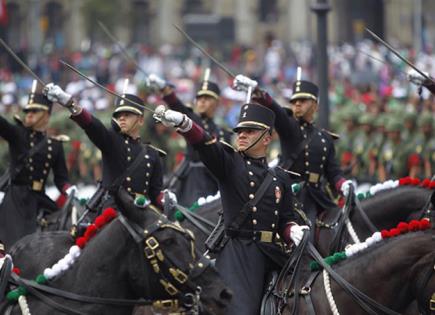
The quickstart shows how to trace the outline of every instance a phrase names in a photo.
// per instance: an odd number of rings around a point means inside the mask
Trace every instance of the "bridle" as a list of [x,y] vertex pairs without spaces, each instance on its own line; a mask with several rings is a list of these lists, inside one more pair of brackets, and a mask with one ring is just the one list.
[[[429,266],[429,267],[423,275],[421,279],[421,281],[417,281],[416,289],[417,293],[417,300],[421,297],[423,296],[423,292],[427,285],[428,285],[429,281],[435,272],[435,254]],[[419,312],[424,315],[428,315],[432,314],[435,310],[435,292],[433,292],[433,293],[429,299],[428,304],[430,312],[428,314],[425,310],[421,308],[420,304],[425,304],[423,303],[418,303]],[[432,239],[435,240],[435,238],[433,235]]]
[[[211,265],[211,261],[207,257],[203,256],[196,260],[195,248],[193,235],[187,230],[183,228],[178,224],[172,222],[165,216],[152,209],[156,214],[157,219],[143,229],[123,216],[119,216],[119,220],[127,230],[137,244],[144,244],[143,250],[144,254],[143,257],[147,260],[155,274],[159,277],[159,282],[172,299],[158,300],[153,303],[153,307],[172,311],[176,311],[180,306],[189,310],[188,314],[198,314],[200,306],[200,296],[202,289],[194,283],[197,278]],[[181,270],[165,252],[155,235],[157,231],[168,228],[173,229],[189,239],[191,246],[190,251],[193,261],[189,263],[189,270]]]
[[[90,297],[78,294],[36,283],[35,281],[23,279],[14,273],[11,273],[11,283],[24,287],[28,293],[55,309],[64,313],[74,315],[84,315],[86,314],[59,303],[47,296],[47,294],[82,303],[122,306],[150,305],[157,309],[173,312],[181,310],[179,314],[198,315],[202,306],[200,300],[202,288],[195,284],[197,278],[201,276],[206,269],[211,265],[211,261],[207,257],[201,256],[197,261],[195,255],[194,238],[188,231],[170,221],[156,210],[148,210],[152,207],[148,207],[145,211],[152,211],[156,213],[157,220],[143,229],[120,214],[118,216],[119,220],[137,244],[144,243],[144,247],[139,246],[144,255],[140,256],[146,258],[150,264],[154,272],[158,275],[160,283],[171,298],[163,300],[141,299],[126,299],[110,298]],[[164,250],[160,245],[157,238],[154,234],[158,231],[167,228],[171,228],[181,233],[191,241],[191,249],[192,261],[189,265],[189,270],[183,271],[174,264],[169,256],[165,254]]]

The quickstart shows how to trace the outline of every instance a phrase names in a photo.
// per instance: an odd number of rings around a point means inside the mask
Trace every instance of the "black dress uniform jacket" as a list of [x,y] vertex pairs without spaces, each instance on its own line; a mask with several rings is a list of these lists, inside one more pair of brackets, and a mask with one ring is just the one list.
[[[287,261],[287,256],[279,245],[275,242],[266,243],[252,237],[235,235],[227,243],[219,255],[216,263],[218,270],[225,281],[235,293],[234,298],[228,310],[228,314],[244,314],[249,315],[258,314],[266,276],[269,271],[278,269]],[[241,209],[249,200],[254,198],[257,190],[265,178],[268,171],[268,166],[265,158],[255,159],[236,151],[231,147],[216,140],[206,133],[203,134],[202,140],[195,143],[194,147],[205,165],[217,179],[222,201],[225,225],[227,229],[232,221],[238,216]],[[282,170],[277,168],[271,184],[260,201],[250,211],[248,218],[240,228],[240,232],[250,232],[271,231],[275,236],[283,231],[288,222],[295,221],[292,201],[291,182],[289,176]]]
[[[0,116],[0,136],[6,140],[9,146],[11,177],[11,183],[8,187],[0,208],[0,238],[8,247],[25,235],[35,232],[37,227],[36,219],[39,209],[52,212],[57,210],[56,204],[44,193],[46,181],[50,171],[53,170],[55,186],[62,192],[70,186],[62,142],[50,137],[44,133],[25,128],[19,119],[15,125]],[[45,144],[31,157],[23,160],[31,148],[38,145],[41,141]],[[24,165],[17,175],[15,170],[19,164]]]
[[300,143],[304,141],[308,136],[312,138],[305,146],[290,168],[291,171],[301,174],[304,181],[305,185],[301,198],[305,210],[309,215],[312,222],[315,222],[316,213],[319,208],[323,210],[337,207],[321,188],[321,180],[325,179],[337,188],[345,180],[335,156],[335,149],[332,136],[329,132],[320,129],[313,124],[300,119],[294,118],[291,111],[285,109],[267,95],[267,104],[261,102],[275,112],[276,117],[275,122],[275,127],[279,136],[282,153],[282,159],[281,163],[285,163],[295,150],[299,149]]
[[[218,190],[218,185],[216,180],[210,172],[204,165],[191,145],[187,144],[187,147],[185,159],[182,163],[187,163],[187,165],[183,167],[184,171],[179,176],[179,184],[175,187],[168,187],[176,193],[179,204],[189,207],[201,197],[205,197],[209,195],[215,195]],[[211,135],[219,139],[227,142],[231,142],[231,132],[225,130],[216,125],[212,118],[202,117],[194,112],[177,98],[174,92],[163,98],[170,108],[185,114],[197,124],[200,126]]]
[[83,108],[81,113],[70,117],[82,127],[89,138],[102,152],[103,170],[102,184],[105,189],[112,189],[111,185],[119,176],[123,175],[125,171],[145,146],[146,150],[143,154],[142,159],[133,174],[125,178],[121,185],[133,196],[142,195],[147,196],[153,204],[160,205],[159,196],[162,189],[162,165],[158,151],[149,145],[142,144],[140,138],[134,139],[129,136],[119,132],[117,124],[113,121],[111,128],[106,128],[102,122]]

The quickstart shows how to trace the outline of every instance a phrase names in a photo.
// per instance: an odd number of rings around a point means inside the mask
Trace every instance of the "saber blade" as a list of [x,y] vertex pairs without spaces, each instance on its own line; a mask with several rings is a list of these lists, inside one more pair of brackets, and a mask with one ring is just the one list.
[[109,30],[101,21],[97,21],[100,27],[103,31],[112,41],[120,50],[126,59],[134,64],[138,70],[142,72],[148,78],[148,74],[141,67],[136,60],[132,57],[130,55],[121,43]]
[[197,48],[206,56],[210,59],[222,70],[230,76],[230,77],[235,78],[235,75],[224,65],[211,55],[194,40],[183,30],[180,27],[173,23],[173,25],[185,38]]
[[88,77],[82,73],[74,67],[66,62],[61,60],[59,60],[60,63],[65,66],[69,69],[88,81],[107,92],[107,93],[120,98],[121,99],[127,102],[129,102],[141,108],[149,111],[153,113],[155,111],[151,109],[146,106],[143,106],[143,105],[126,98],[120,95],[119,94],[108,89],[102,85]]
[[370,34],[370,35],[387,48],[395,55],[401,60],[416,71],[422,76],[426,79],[431,81],[431,82],[435,83],[435,81],[423,72],[421,71],[413,64],[405,58],[398,52],[389,44],[373,32],[367,28],[364,29]]
[[8,52],[28,73],[32,76],[43,86],[45,86],[46,85],[44,81],[30,69],[30,67],[23,62],[15,53],[6,43],[1,37],[0,39],[0,43]]

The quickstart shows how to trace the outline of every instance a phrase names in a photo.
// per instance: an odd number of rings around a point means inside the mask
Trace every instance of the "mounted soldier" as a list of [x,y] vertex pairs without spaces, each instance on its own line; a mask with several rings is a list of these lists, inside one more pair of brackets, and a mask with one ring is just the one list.
[[69,194],[76,186],[70,186],[62,142],[68,139],[64,136],[53,137],[46,135],[52,109],[52,103],[42,93],[36,92],[36,81],[34,81],[28,102],[24,109],[25,116],[23,122],[17,115],[13,124],[0,115],[0,136],[9,143],[10,165],[9,170],[2,178],[2,190],[6,192],[0,208],[0,238],[8,248],[20,238],[37,230],[37,218],[40,212],[53,212],[58,210],[57,206],[45,193],[45,186],[51,169],[53,172],[55,185],[62,194]]
[[123,94],[122,98],[118,98],[115,103],[115,109],[112,115],[111,127],[107,127],[97,118],[73,100],[72,96],[64,91],[58,86],[51,83],[46,85],[44,91],[49,99],[68,109],[71,113],[71,117],[85,132],[89,138],[102,152],[103,170],[101,189],[102,193],[97,192],[100,200],[94,203],[99,207],[115,206],[113,195],[121,185],[133,196],[144,196],[155,206],[161,207],[163,177],[162,170],[161,156],[162,152],[149,144],[143,144],[140,135],[140,129],[144,123],[144,104],[141,98],[132,94]]
[[288,258],[283,248],[284,243],[298,245],[307,226],[300,226],[295,223],[296,219],[293,207],[293,199],[289,174],[280,168],[269,169],[266,159],[266,153],[270,142],[275,116],[271,110],[257,104],[249,103],[242,106],[239,122],[234,130],[237,134],[237,150],[213,137],[185,114],[167,109],[162,105],[156,108],[154,117],[167,126],[177,127],[179,132],[198,153],[201,160],[217,179],[222,200],[225,235],[222,247],[216,262],[217,267],[224,280],[234,292],[235,299],[228,309],[228,314],[238,314],[247,315],[258,314],[266,276],[269,271],[281,268]]
[[[196,123],[209,133],[218,139],[227,142],[231,142],[231,133],[218,126],[213,119],[216,111],[219,105],[220,89],[217,84],[209,80],[209,69],[206,69],[206,73],[198,91],[196,95],[195,104],[196,113],[182,102],[176,95],[174,90],[167,82],[153,74],[149,75],[149,81],[154,90],[161,92],[163,99],[170,108],[185,114]],[[187,148],[184,161],[180,165],[173,175],[168,184],[168,188],[176,193],[180,205],[191,206],[198,198],[216,194],[218,190],[218,183],[210,171],[203,164],[192,146],[187,143]]]
[[[282,107],[266,92],[257,89],[257,82],[239,74],[235,79],[233,84],[236,89],[245,89],[249,87],[254,90],[254,99],[264,106],[271,109],[275,114],[276,118],[274,124],[280,139],[282,154],[281,168],[301,174],[305,183],[301,195],[301,201],[304,206],[304,210],[313,227],[320,211],[337,207],[322,188],[322,183],[324,179],[342,193],[347,194],[351,181],[345,179],[335,157],[334,139],[339,137],[328,131],[319,128],[313,123],[315,113],[318,108],[318,87],[312,82],[300,80],[296,81],[293,86],[293,93],[290,99],[291,111],[286,110]],[[315,229],[311,228],[312,238]]]

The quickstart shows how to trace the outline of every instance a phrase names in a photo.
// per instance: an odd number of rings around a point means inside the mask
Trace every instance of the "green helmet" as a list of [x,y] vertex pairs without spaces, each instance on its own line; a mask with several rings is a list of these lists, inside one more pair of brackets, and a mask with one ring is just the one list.
[[374,117],[371,115],[367,113],[362,114],[364,115],[359,116],[359,121],[358,119],[359,124],[363,125],[364,124],[368,124],[373,125],[374,123]]
[[402,127],[402,125],[400,121],[395,118],[391,118],[387,123],[386,126],[386,130],[392,132],[396,131],[400,131]]
[[416,112],[412,111],[411,112],[407,111],[406,113],[405,111],[404,117],[404,121],[409,121],[415,123],[416,123],[417,119],[417,117],[418,117]]
[[433,126],[434,122],[434,115],[428,112],[426,112],[420,117],[419,122],[419,127],[428,126],[426,125]]
[[377,127],[380,127],[385,126],[385,125],[387,121],[387,117],[383,114],[379,114],[375,119],[374,125]]
[[354,105],[351,105],[344,108],[344,112],[342,115],[342,119],[345,120],[351,120],[355,122],[358,122],[358,118],[361,113],[360,112]]

